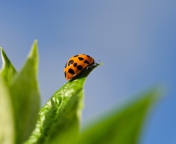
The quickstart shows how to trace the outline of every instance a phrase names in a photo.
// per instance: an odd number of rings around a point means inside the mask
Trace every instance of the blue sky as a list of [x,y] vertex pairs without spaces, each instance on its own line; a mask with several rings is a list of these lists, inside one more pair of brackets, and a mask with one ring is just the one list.
[[164,85],[166,92],[165,97],[155,106],[142,137],[141,144],[172,144],[176,143],[175,133],[176,135],[176,117],[174,113],[176,110],[176,89],[175,91],[176,83],[176,38],[176,0],[150,0],[146,1],[134,0],[107,0],[83,1],[79,0],[55,1],[37,1],[31,0],[29,1],[2,1],[0,11],[0,46],[2,46],[16,68],[19,70],[23,64],[34,40],[38,39],[39,52],[40,56],[39,69],[39,80],[42,99],[42,105],[44,105],[53,93],[66,82],[63,72],[64,65],[68,58],[79,53],[85,53],[91,55],[98,61],[103,61],[105,65],[94,70],[87,79],[85,86],[85,107],[83,113],[82,123],[85,124],[95,119],[99,116],[117,106],[130,99],[138,93],[154,85],[159,84]]

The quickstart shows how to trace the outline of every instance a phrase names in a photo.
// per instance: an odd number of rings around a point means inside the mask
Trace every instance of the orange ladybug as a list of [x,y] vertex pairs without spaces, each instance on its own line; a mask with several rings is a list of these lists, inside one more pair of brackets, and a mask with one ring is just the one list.
[[94,60],[91,56],[84,54],[77,54],[79,55],[72,56],[67,62],[64,69],[65,78],[68,80],[71,80],[72,79],[79,74],[85,69],[93,64],[94,64]]

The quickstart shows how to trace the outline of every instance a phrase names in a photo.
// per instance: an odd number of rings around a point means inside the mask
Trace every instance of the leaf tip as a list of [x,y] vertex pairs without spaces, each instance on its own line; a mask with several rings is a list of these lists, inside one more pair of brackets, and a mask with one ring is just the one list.
[[156,101],[165,96],[166,90],[164,85],[160,84],[160,85],[155,86],[153,90],[153,92],[155,96],[154,97],[155,102]]
[[105,63],[101,62],[100,61],[99,66],[103,66],[104,64]]
[[5,58],[6,56],[4,51],[2,47],[0,47],[1,55],[2,63],[1,72],[3,68],[4,70],[5,64]]
[[35,40],[31,48],[31,50],[28,57],[30,58],[34,57],[34,58],[38,59],[38,44],[37,46],[38,42],[39,41]]

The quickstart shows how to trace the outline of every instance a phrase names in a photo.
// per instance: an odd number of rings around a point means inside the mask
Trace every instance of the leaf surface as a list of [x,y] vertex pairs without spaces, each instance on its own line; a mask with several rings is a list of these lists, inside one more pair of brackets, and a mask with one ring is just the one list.
[[8,87],[6,82],[4,82],[4,80],[0,75],[0,143],[3,144],[15,144],[15,126],[14,113],[12,105],[11,97],[9,92]]
[[35,127],[38,116],[38,114],[40,107],[40,97],[37,79],[38,65],[38,54],[37,41],[35,41],[31,49],[31,51],[24,65],[20,71],[12,78],[12,81],[10,87],[10,92],[13,103],[13,105],[15,112],[16,132],[17,132],[16,143],[19,144],[23,143],[30,135]]
[[50,144],[55,143],[56,140],[58,144],[59,143],[67,143],[72,140],[77,138],[79,134],[79,123],[81,112],[83,105],[83,88],[85,80],[88,75],[93,69],[99,65],[100,64],[97,64],[87,69],[81,74],[73,80],[69,81],[64,85],[57,91],[54,94],[42,109],[41,109],[36,127],[32,135],[29,140],[25,143],[32,144],[30,143],[45,144]]

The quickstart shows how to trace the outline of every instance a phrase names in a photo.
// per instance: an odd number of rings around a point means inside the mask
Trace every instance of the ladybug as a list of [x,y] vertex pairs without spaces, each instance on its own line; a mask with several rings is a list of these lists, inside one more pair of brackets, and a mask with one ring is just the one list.
[[84,70],[90,66],[94,64],[94,60],[91,56],[84,54],[77,54],[79,55],[72,56],[67,62],[64,69],[64,72],[66,80],[70,80],[72,79],[79,74]]

